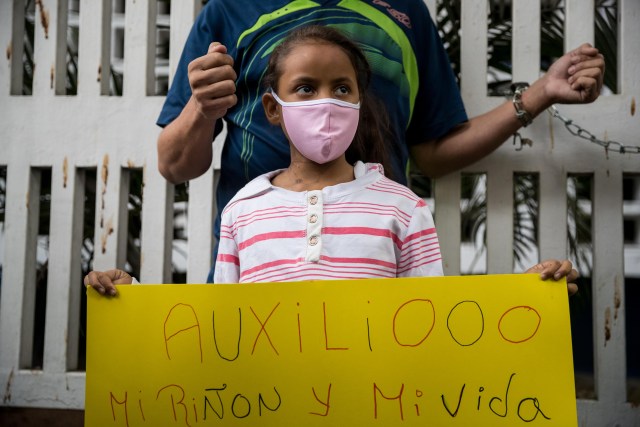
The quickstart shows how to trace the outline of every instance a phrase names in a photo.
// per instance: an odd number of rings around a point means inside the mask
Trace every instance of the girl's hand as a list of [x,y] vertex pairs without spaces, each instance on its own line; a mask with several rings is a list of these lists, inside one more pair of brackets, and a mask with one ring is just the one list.
[[558,280],[566,276],[567,283],[567,287],[569,295],[573,295],[578,291],[578,287],[574,282],[579,277],[579,273],[572,267],[572,263],[568,260],[559,260],[552,259],[543,261],[528,269],[525,273],[539,273],[542,280],[546,280],[550,278],[554,280]]
[[84,277],[84,284],[86,287],[91,286],[98,292],[103,295],[115,296],[117,293],[115,285],[124,284],[132,284],[132,277],[124,271],[118,269],[114,269],[103,272],[97,271],[92,271]]

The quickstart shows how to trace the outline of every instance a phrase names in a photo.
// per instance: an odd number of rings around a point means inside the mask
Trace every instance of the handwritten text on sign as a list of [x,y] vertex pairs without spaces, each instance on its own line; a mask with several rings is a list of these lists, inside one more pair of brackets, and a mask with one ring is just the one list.
[[120,286],[117,298],[106,298],[88,290],[87,388],[85,421],[87,426],[315,425],[558,426],[577,426],[566,284],[541,281],[534,275],[495,275],[489,276],[227,285]]

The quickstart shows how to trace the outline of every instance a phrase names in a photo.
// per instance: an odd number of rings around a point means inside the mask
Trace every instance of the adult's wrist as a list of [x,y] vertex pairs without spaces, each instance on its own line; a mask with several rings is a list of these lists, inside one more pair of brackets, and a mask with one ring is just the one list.
[[521,108],[527,112],[530,115],[531,119],[534,119],[550,106],[554,103],[547,93],[544,83],[540,79],[532,84],[525,90],[521,94],[520,100]]
[[213,126],[213,123],[218,119],[215,117],[209,117],[200,107],[198,103],[192,95],[185,107],[184,111],[188,112],[188,114],[193,125],[199,126],[200,125]]
[[524,106],[522,100],[522,96],[525,91],[529,88],[529,84],[525,82],[515,82],[511,85],[512,101],[516,117],[519,121],[522,126],[526,127],[532,123],[533,119],[532,115]]

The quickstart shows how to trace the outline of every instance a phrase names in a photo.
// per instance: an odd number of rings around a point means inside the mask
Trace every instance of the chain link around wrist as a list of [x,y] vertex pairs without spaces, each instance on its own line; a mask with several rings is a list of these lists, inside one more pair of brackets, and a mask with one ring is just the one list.
[[522,95],[525,90],[529,87],[529,84],[525,82],[519,82],[511,84],[511,90],[513,94],[512,100],[515,110],[515,114],[518,119],[522,124],[524,128],[531,124],[533,120],[532,116],[529,112],[524,109],[522,102]]

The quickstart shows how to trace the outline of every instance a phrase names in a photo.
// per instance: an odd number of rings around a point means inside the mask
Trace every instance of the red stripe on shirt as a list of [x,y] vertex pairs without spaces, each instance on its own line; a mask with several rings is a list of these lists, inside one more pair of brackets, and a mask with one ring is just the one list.
[[253,267],[242,272],[241,277],[242,277],[270,268],[282,265],[296,264],[304,260],[304,258],[297,258],[295,259],[285,259],[273,261],[261,264]]
[[258,281],[264,281],[275,282],[299,280],[323,280],[325,279],[332,280],[366,278],[375,278],[373,277],[385,278],[396,277],[394,273],[377,274],[370,271],[356,272],[336,272],[332,269],[324,270],[315,268],[311,270],[293,271],[287,271],[284,273],[277,276],[270,276],[266,278],[257,280]]
[[398,262],[398,270],[404,270],[424,258],[433,257],[441,257],[440,248],[436,247],[434,248],[426,248],[423,250],[419,250],[413,251],[409,253],[403,254],[401,258]]
[[395,264],[389,269],[382,267],[375,267],[370,264],[366,265],[334,265],[321,263],[305,262],[302,259],[300,264],[294,267],[284,267],[269,270],[261,271],[251,276],[246,277],[242,274],[243,281],[254,281],[258,282],[271,281],[279,281],[288,280],[293,277],[300,278],[320,272],[326,273],[326,277],[332,277],[337,279],[355,277],[396,277],[396,269]]
[[357,258],[335,257],[321,256],[320,259],[332,263],[357,264],[367,264],[378,265],[396,270],[396,263],[388,262],[383,260],[370,258]]
[[259,234],[238,244],[238,249],[242,250],[256,243],[267,240],[285,239],[300,238],[306,236],[306,230],[299,231],[289,231],[271,232],[267,233]]
[[325,217],[336,214],[341,215],[357,214],[372,215],[378,217],[391,217],[397,219],[404,227],[408,226],[409,222],[403,218],[399,217],[397,213],[391,212],[386,213],[378,212],[370,210],[338,210],[332,211],[326,208],[323,213]]
[[218,254],[217,258],[217,262],[226,262],[234,264],[238,267],[240,265],[239,258],[235,256],[228,254]]
[[436,233],[436,229],[434,228],[431,228],[422,230],[407,236],[404,241],[406,243],[410,241],[424,236],[428,236]]
[[306,212],[306,207],[295,207],[280,206],[272,208],[258,210],[245,214],[241,214],[236,218],[235,222],[240,222],[259,217],[276,214],[278,215],[285,214],[298,214]]
[[402,243],[398,236],[387,229],[382,229],[367,227],[324,227],[321,232],[325,234],[342,235],[346,235],[355,234],[385,237],[392,239],[397,247],[400,248],[402,247]]
[[415,239],[409,242],[405,242],[402,248],[403,253],[410,253],[413,251],[419,250],[422,248],[426,247],[430,248],[435,247],[439,248],[439,241],[435,234],[430,237],[426,237],[418,239]]
[[436,263],[442,260],[441,256],[439,256],[435,258],[431,258],[427,257],[421,260],[416,261],[415,263],[403,269],[398,269],[398,276],[407,272],[408,271],[414,270],[425,265]]
[[343,209],[347,210],[360,208],[361,209],[370,209],[374,211],[392,212],[396,213],[400,216],[407,221],[411,219],[411,214],[403,211],[394,205],[372,203],[360,202],[346,202],[342,203],[325,204],[325,211],[332,209]]
[[296,217],[304,216],[307,212],[296,212],[287,214],[279,213],[270,213],[268,217],[266,213],[259,216],[252,216],[252,217],[237,221],[234,224],[234,230],[238,230],[259,221],[266,221],[276,219],[281,219],[289,217],[298,218]]
[[399,195],[416,202],[421,199],[410,190],[406,187],[389,180],[381,180],[369,186],[370,189],[381,192],[385,192]]

